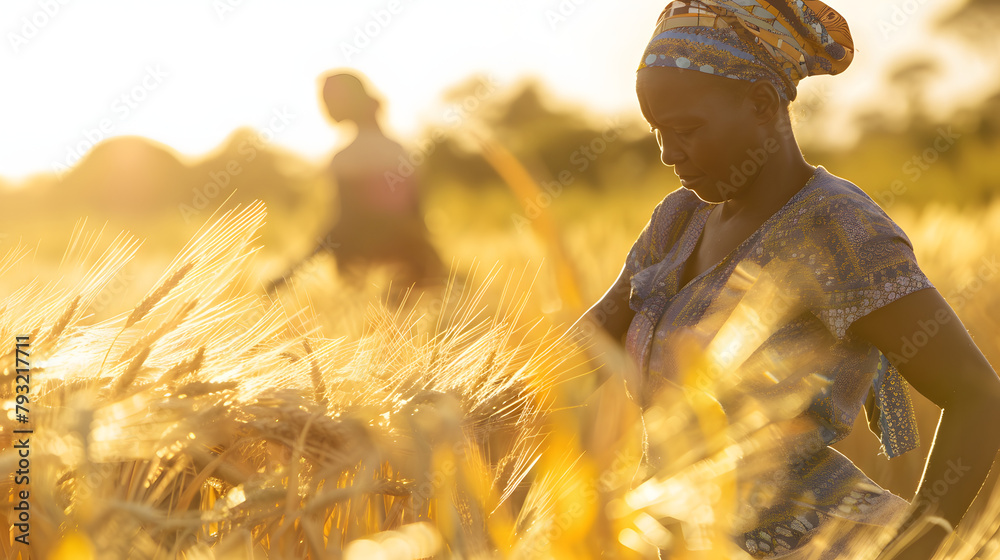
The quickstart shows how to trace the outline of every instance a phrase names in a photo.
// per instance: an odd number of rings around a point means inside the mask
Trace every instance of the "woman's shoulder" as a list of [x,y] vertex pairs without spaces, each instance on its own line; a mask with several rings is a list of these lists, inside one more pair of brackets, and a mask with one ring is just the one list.
[[680,238],[691,219],[697,209],[706,205],[694,192],[682,187],[665,196],[654,209],[647,226],[650,236],[666,248],[672,245]]
[[681,187],[667,194],[656,206],[653,210],[650,222],[654,224],[662,224],[676,222],[678,218],[682,218],[686,220],[698,207],[708,204],[698,198],[696,194],[688,189]]
[[693,192],[682,187],[666,195],[655,207],[647,223],[633,245],[626,259],[626,263],[631,272],[635,273],[661,260],[669,249],[682,235],[695,209],[704,204]]
[[811,216],[813,224],[827,230],[834,229],[844,233],[844,241],[861,240],[880,235],[899,236],[909,244],[910,242],[902,229],[871,196],[851,181],[833,174],[819,165],[816,174],[814,188],[801,200],[802,206]]

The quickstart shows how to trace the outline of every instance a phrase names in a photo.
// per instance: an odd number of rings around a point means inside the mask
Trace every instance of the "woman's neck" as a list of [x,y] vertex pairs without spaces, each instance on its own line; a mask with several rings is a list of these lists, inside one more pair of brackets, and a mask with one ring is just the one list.
[[371,119],[360,120],[356,122],[357,126],[358,134],[372,134],[370,133],[382,134],[381,128],[376,119]]
[[784,146],[776,155],[786,153],[790,156],[786,158],[772,157],[762,165],[759,173],[749,181],[730,199],[722,203],[718,211],[718,221],[725,222],[736,219],[740,220],[766,218],[770,216],[779,209],[806,184],[816,169],[804,159],[797,145],[792,141],[790,146]]

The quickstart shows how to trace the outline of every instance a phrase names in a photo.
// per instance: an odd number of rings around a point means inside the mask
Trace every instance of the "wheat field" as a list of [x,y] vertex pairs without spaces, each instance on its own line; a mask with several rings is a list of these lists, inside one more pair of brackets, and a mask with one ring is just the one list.
[[[558,244],[543,234],[478,240],[438,233],[456,258],[448,284],[386,303],[385,289],[392,272],[375,269],[362,285],[345,283],[322,258],[310,264],[285,291],[270,297],[261,289],[259,230],[268,219],[264,205],[256,202],[215,216],[161,271],[149,291],[120,311],[97,313],[102,294],[128,266],[145,259],[140,241],[125,232],[113,238],[81,225],[75,232],[52,280],[32,277],[32,249],[19,245],[0,256],[0,279],[5,289],[0,315],[4,379],[0,387],[6,413],[0,437],[0,462],[12,535],[1,544],[5,558],[96,559],[433,558],[748,558],[727,538],[727,529],[741,496],[734,469],[738,459],[756,458],[761,469],[777,439],[772,426],[796,415],[796,407],[748,410],[742,418],[727,417],[714,400],[695,390],[658,394],[644,410],[629,391],[630,363],[616,346],[598,338],[584,344],[566,328],[613,281],[636,227],[607,219],[563,229]],[[999,357],[997,279],[985,268],[1000,237],[1000,204],[972,214],[941,209],[893,212],[916,246],[918,259],[994,364]],[[911,497],[936,422],[937,408],[916,396],[924,447],[892,462],[875,456],[876,440],[861,427],[837,446],[882,486]],[[992,558],[1000,555],[1000,493],[987,486],[942,558]],[[30,336],[29,423],[16,424],[15,336]],[[12,429],[30,427],[30,486],[15,484],[18,437]],[[16,542],[17,491],[30,489],[30,548]],[[853,557],[870,557],[885,534],[862,538]],[[690,355],[691,369],[707,367],[705,355]]]

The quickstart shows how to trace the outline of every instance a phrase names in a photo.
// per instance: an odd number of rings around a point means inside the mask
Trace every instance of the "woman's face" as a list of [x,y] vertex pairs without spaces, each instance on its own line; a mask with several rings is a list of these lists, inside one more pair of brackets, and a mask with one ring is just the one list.
[[637,93],[641,109],[657,138],[663,163],[673,167],[683,187],[693,191],[705,202],[718,203],[730,199],[746,184],[752,184],[762,165],[761,158],[771,155],[765,150],[761,151],[764,145],[766,120],[756,111],[752,100],[743,95],[751,83],[690,70],[657,67],[640,69],[637,76]]

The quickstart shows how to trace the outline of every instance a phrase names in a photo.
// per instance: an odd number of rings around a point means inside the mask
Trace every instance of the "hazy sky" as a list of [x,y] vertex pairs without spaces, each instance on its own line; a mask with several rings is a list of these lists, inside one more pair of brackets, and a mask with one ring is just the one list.
[[[634,70],[665,0],[276,0],[175,0],[159,2],[124,0],[4,0],[0,11],[3,40],[0,52],[4,81],[0,94],[3,133],[0,137],[0,176],[17,179],[75,161],[95,139],[120,135],[142,135],[167,144],[184,154],[197,157],[215,147],[238,126],[272,130],[275,143],[315,159],[328,155],[338,136],[323,119],[316,102],[316,77],[330,68],[352,67],[364,72],[389,101],[386,116],[393,131],[410,136],[425,124],[447,118],[440,92],[476,72],[490,75],[501,88],[528,74],[541,76],[555,94],[604,112],[638,111],[634,96]],[[830,4],[849,20],[858,50],[854,64],[842,76],[803,81],[802,89],[823,88],[826,102],[847,107],[877,97],[885,66],[902,54],[929,47],[926,22],[952,4],[952,0],[830,0]],[[938,94],[967,90],[980,77],[966,63],[949,66],[951,77]]]

